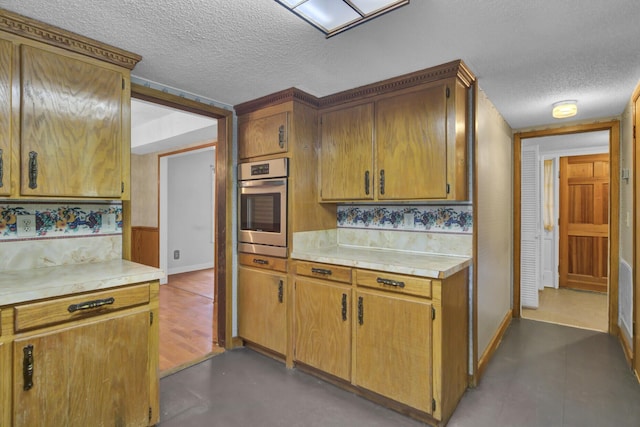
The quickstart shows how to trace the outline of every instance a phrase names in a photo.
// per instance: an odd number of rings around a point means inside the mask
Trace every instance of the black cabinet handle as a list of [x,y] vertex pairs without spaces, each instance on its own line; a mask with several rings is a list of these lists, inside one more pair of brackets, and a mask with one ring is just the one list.
[[312,273],[314,273],[324,275],[330,275],[332,274],[332,270],[325,269],[319,268],[315,268],[315,267],[311,269]]
[[284,293],[284,284],[283,280],[281,280],[279,281],[278,290],[278,299],[279,303],[283,303]]
[[389,279],[386,279],[378,277],[376,281],[381,284],[392,286],[396,287],[403,288],[405,287],[405,283],[401,281],[397,281]]
[[385,194],[385,172],[383,168],[380,172],[380,194],[383,195]]
[[261,265],[268,265],[270,261],[261,259],[254,258],[253,261],[253,263]]
[[94,300],[81,303],[77,304],[72,304],[68,307],[68,311],[71,313],[81,310],[85,310],[113,304],[116,300],[112,297],[109,298]]
[[347,320],[347,295],[348,294],[344,293],[342,295],[342,320],[345,321]]
[[284,125],[280,125],[279,128],[279,132],[278,136],[279,146],[280,148],[284,148],[285,134],[285,129]]
[[4,187],[3,186],[3,151],[4,150],[0,149],[0,188]]
[[30,390],[33,386],[34,359],[33,356],[33,345],[28,345],[23,348],[23,377],[24,383],[23,387],[24,391]]
[[37,159],[38,153],[32,150],[29,154],[28,172],[29,180],[29,188],[33,189],[37,188],[38,168],[38,163]]
[[370,173],[367,169],[367,171],[365,171],[365,183],[364,181],[365,189],[365,194],[368,195],[369,195],[370,191]]
[[358,321],[360,325],[363,325],[364,317],[363,298],[364,297],[358,297]]

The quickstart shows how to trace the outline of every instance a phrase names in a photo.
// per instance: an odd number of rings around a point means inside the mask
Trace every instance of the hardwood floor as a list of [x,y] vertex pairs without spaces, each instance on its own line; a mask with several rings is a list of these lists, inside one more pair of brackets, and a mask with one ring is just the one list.
[[161,377],[203,360],[225,350],[215,345],[213,333],[214,329],[213,302],[215,269],[210,269],[196,271],[168,276],[168,283],[160,287],[160,307],[159,311],[160,323],[160,353],[159,357]]

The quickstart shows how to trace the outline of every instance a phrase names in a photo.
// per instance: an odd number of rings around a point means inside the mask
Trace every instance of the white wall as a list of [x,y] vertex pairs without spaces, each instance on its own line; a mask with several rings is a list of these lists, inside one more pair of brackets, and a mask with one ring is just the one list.
[[[213,181],[212,166],[216,163],[213,150],[206,150],[174,156],[168,158],[167,185],[168,192],[167,217],[168,222],[167,247],[167,273],[172,274],[214,267],[213,206]],[[180,259],[174,260],[174,250],[180,250]]]
[[477,224],[473,226],[477,230],[478,254],[475,264],[478,280],[477,286],[478,312],[478,346],[479,356],[483,355],[506,315],[511,311],[513,279],[512,269],[513,265],[513,223],[512,218],[513,196],[513,153],[512,130],[481,89],[478,96],[477,133],[477,213]]

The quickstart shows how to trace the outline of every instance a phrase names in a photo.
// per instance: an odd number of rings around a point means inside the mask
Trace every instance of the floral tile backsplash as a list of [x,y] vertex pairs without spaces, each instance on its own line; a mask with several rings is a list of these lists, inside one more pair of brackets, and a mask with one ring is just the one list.
[[473,234],[473,213],[471,205],[438,205],[404,206],[348,205],[339,205],[337,209],[337,226],[345,228],[357,228],[403,230],[435,232]]
[[66,204],[52,203],[0,203],[0,241],[22,239],[26,237],[18,235],[18,218],[22,215],[33,215],[35,220],[35,236],[29,236],[28,239],[51,238],[61,238],[81,236],[122,234],[122,204],[118,202],[92,203],[72,202]]

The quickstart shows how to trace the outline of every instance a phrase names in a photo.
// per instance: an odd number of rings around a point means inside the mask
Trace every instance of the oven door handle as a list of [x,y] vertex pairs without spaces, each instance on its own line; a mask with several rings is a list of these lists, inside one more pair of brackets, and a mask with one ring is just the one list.
[[280,179],[282,180],[261,180],[247,181],[243,181],[239,182],[239,186],[244,188],[247,187],[268,187],[281,186],[286,184],[286,180]]

